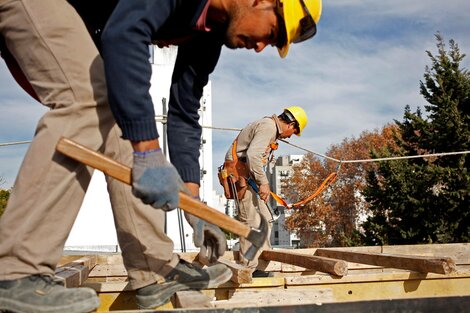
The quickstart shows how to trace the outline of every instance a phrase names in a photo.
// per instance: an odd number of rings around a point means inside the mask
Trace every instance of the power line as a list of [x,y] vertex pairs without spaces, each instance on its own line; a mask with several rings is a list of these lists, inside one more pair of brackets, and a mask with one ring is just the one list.
[[18,141],[16,142],[10,142],[4,143],[0,143],[0,147],[6,146],[10,146],[17,145],[28,144],[32,142],[30,141]]
[[[302,147],[291,143],[283,139],[278,139],[281,141],[289,145],[299,149],[313,154],[326,159],[339,163],[361,163],[376,162],[396,160],[409,159],[417,158],[436,157],[467,154],[470,153],[470,151],[448,152],[436,153],[419,155],[391,157],[370,159],[346,160],[341,160],[319,153]],[[237,131],[243,130],[239,128],[234,128],[220,127],[203,125],[200,127],[214,130]],[[19,141],[15,142],[0,143],[0,147],[27,144],[31,143],[31,141]],[[166,115],[156,115],[156,122],[166,123],[167,119]]]
[[324,155],[304,148],[293,144],[285,140],[280,139],[280,141],[305,151],[339,163],[360,163],[375,162],[395,160],[431,157],[436,157],[452,155],[457,155],[466,154],[470,153],[470,151],[448,152],[428,154],[419,155],[405,156],[391,157],[381,158],[369,159],[347,160],[341,160]]

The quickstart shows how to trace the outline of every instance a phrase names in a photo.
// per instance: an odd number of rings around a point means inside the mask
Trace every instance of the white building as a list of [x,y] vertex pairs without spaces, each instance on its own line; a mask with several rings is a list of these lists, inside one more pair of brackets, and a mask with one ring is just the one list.
[[[282,156],[277,158],[274,166],[270,166],[267,172],[267,175],[272,191],[284,199],[285,197],[282,191],[283,180],[289,177],[292,172],[292,165],[299,163],[302,159],[304,155],[290,155],[286,156]],[[273,209],[277,207],[280,213],[279,217],[273,224],[270,241],[273,246],[287,248],[297,248],[300,242],[299,238],[293,233],[291,233],[284,228],[285,220],[290,214],[289,210],[284,210],[284,207],[278,205],[272,197],[270,199],[270,205]]]
[[[65,245],[65,250],[112,251],[119,251],[109,198],[104,177],[101,172],[95,171],[78,216]],[[160,49],[155,47],[151,49],[151,61],[153,72],[157,75],[152,75],[150,92],[154,103],[158,130],[160,135],[160,143],[164,151],[168,154],[166,141],[165,118],[168,105],[170,83],[177,52],[177,46]],[[201,181],[200,198],[210,206],[225,213],[225,201],[213,192],[212,157],[212,129],[203,128],[200,149]],[[192,242],[192,229],[186,221],[180,209],[167,213],[167,233],[174,242],[176,251],[197,251]],[[200,125],[212,125],[211,82],[205,87],[201,101],[200,118]]]

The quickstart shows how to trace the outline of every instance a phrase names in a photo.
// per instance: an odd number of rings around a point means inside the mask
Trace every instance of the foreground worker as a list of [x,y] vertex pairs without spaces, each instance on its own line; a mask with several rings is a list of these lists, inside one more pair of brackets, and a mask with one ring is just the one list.
[[[290,43],[303,41],[313,36],[321,13],[321,2],[317,0],[264,1],[242,0],[183,1],[120,0],[104,33],[103,47],[111,106],[120,128],[116,124],[108,105],[108,98],[102,60],[82,20],[75,10],[63,0],[0,0],[0,30],[3,56],[19,81],[29,93],[50,109],[38,123],[34,139],[25,157],[5,212],[0,221],[0,310],[19,312],[85,312],[94,310],[100,303],[94,291],[87,288],[64,288],[53,281],[54,270],[62,254],[64,245],[80,207],[91,177],[92,170],[55,152],[55,146],[59,138],[64,136],[107,155],[132,168],[133,188],[111,179],[107,179],[118,239],[131,287],[136,289],[137,304],[143,309],[162,305],[178,290],[212,288],[230,279],[231,272],[221,263],[201,270],[180,260],[173,252],[173,243],[164,233],[165,210],[176,208],[182,177],[194,197],[198,196],[199,176],[197,158],[200,136],[197,112],[202,90],[215,66],[223,43],[231,48],[251,48],[258,52],[268,45],[277,45],[282,56],[286,56]],[[153,42],[160,45],[175,44],[180,46],[172,84],[168,122],[171,159],[176,168],[164,158],[159,146],[152,105],[148,91],[150,76],[148,45]],[[198,236],[204,238],[199,243],[213,259],[221,255],[225,248],[217,228],[192,217],[188,217]],[[90,29],[93,35],[99,34],[100,28]]]
[[[266,167],[273,152],[278,146],[277,140],[289,138],[294,134],[300,136],[308,121],[305,111],[300,106],[292,106],[287,108],[278,116],[274,115],[257,120],[243,128],[226,153],[224,165],[225,170],[234,173],[228,167],[235,168],[237,179],[228,183],[235,183],[234,197],[238,207],[238,219],[251,227],[257,227],[260,222],[260,213],[267,221],[272,220],[273,214],[267,204],[271,192],[268,179],[266,175]],[[252,244],[244,238],[240,238],[240,263],[255,271],[258,264],[258,258],[263,250],[271,249],[269,234],[263,248],[259,250],[256,258],[250,261],[242,257]],[[270,224],[269,230],[270,232],[273,224]],[[230,194],[230,190],[226,193]]]

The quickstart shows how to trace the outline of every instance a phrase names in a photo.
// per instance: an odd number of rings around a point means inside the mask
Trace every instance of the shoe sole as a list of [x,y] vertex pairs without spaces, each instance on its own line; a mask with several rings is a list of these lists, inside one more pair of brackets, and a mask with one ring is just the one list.
[[96,309],[100,306],[100,301],[98,297],[88,299],[68,305],[59,306],[48,306],[30,305],[26,303],[3,298],[4,299],[0,299],[0,312],[9,311],[19,313],[65,313],[63,312],[72,313],[81,313],[94,311]]
[[232,271],[226,267],[226,270],[214,280],[209,282],[203,281],[199,281],[186,283],[182,283],[175,281],[166,282],[162,284],[161,291],[151,295],[152,296],[140,296],[136,295],[137,302],[139,309],[152,309],[160,306],[168,302],[173,294],[179,291],[187,290],[191,289],[198,290],[209,288],[214,288],[228,281],[232,276]]

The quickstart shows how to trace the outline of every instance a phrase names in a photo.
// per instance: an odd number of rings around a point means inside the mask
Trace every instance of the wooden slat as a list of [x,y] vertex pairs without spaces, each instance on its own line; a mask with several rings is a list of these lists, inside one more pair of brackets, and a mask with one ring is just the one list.
[[66,260],[74,260],[56,268],[55,273],[55,280],[60,283],[67,287],[78,287],[84,283],[88,277],[90,269],[94,267],[96,264],[97,257],[92,255],[88,257],[82,256],[78,258],[61,258],[62,263]]
[[[442,257],[440,256],[450,257],[458,264],[470,264],[470,243],[434,244],[401,245],[370,246],[354,247],[346,247],[322,248],[320,249],[330,250],[330,249],[342,251],[349,251],[371,253],[383,253],[404,255],[427,256]],[[314,255],[316,250],[321,248],[304,248],[306,249],[295,250],[301,253]],[[351,264],[348,264],[348,268],[352,269]]]
[[330,302],[333,300],[331,289],[326,288],[322,289],[295,289],[257,290],[238,290],[230,294],[230,298],[225,301],[216,301],[212,303],[219,308],[257,307],[279,305],[283,305],[308,304]]
[[[223,258],[219,258],[216,262],[226,265],[232,272],[232,274],[231,281],[238,284],[247,283],[252,283],[252,274],[253,270],[244,266]],[[208,265],[205,259],[203,258],[198,258],[199,262],[204,265]]]
[[60,283],[66,287],[79,287],[87,279],[89,271],[89,267],[78,264],[75,264],[67,266],[63,266],[56,269],[55,274],[54,280]]
[[[370,273],[371,272],[355,274],[354,275],[350,274],[341,278],[325,274],[320,274],[292,276],[285,277],[285,283],[288,288],[292,286],[302,286],[304,287],[308,285],[312,286],[342,284],[352,284],[370,282],[378,282],[401,281],[413,281],[436,280],[447,280],[451,282],[459,284],[462,281],[468,281],[470,278],[470,270],[457,271],[448,275],[445,275],[433,273],[426,273],[403,271],[397,271],[385,273],[382,272]],[[470,296],[470,290],[468,292]]]
[[266,260],[270,260],[277,261],[294,265],[306,268],[310,270],[323,272],[332,274],[338,276],[343,276],[347,275],[347,266],[346,262],[325,257],[304,255],[305,254],[296,253],[288,251],[266,250],[262,252],[260,258]]
[[120,282],[97,282],[91,281],[89,282],[87,281],[82,284],[82,286],[91,288],[95,290],[96,292],[100,292],[104,293],[111,292],[111,293],[115,292],[132,291],[132,289],[128,281]]
[[76,264],[80,264],[86,266],[88,266],[90,269],[98,263],[98,256],[96,255],[63,255],[60,260],[57,266],[58,267],[60,267],[72,264],[72,263]]
[[212,308],[213,306],[209,297],[199,291],[193,290],[189,290],[183,291],[176,292],[175,297],[175,308]]
[[432,272],[430,273],[448,274],[455,270],[455,263],[451,258],[445,257],[439,257],[437,258],[429,257],[397,255],[374,253],[364,253],[326,249],[317,249],[315,255],[345,260],[351,262],[367,264],[388,267],[408,270],[425,273]]
[[127,272],[123,264],[103,264],[105,265],[97,264],[91,271],[90,270],[89,277],[111,277],[122,276],[127,277]]
[[242,265],[234,263],[230,261],[222,259],[219,259],[218,262],[223,264],[227,266],[232,272],[232,276],[231,281],[238,284],[247,283],[252,283],[252,272],[253,270]]

